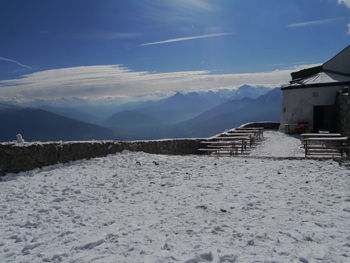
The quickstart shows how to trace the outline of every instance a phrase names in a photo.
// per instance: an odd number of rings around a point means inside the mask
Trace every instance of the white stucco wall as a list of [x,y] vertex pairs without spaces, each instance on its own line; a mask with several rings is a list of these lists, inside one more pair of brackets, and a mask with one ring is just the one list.
[[305,88],[287,89],[283,90],[282,110],[280,130],[286,132],[286,124],[294,125],[302,121],[305,121],[309,123],[311,129],[313,129],[313,106],[331,105],[335,104],[336,91],[345,87],[343,86],[327,86],[325,87]]

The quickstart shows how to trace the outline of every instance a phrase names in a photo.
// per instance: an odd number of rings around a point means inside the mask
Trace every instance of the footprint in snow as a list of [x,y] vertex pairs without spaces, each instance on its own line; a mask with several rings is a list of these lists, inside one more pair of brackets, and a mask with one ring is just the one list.
[[220,257],[219,258],[219,263],[233,263],[237,262],[237,256],[235,255],[225,255]]
[[184,262],[185,263],[197,263],[212,262],[213,260],[213,256],[211,252],[207,253],[204,253],[197,256]]

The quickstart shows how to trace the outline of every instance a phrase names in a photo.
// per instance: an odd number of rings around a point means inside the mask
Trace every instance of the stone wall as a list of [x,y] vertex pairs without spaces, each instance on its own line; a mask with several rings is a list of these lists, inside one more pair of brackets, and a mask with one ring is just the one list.
[[350,100],[349,89],[346,89],[341,92],[337,92],[336,103],[336,110],[337,124],[337,128],[342,135],[346,136],[350,136]]
[[263,127],[264,129],[273,130],[277,130],[279,129],[280,123],[278,122],[270,122],[266,121],[264,122],[257,122],[247,123],[240,126],[241,127],[250,128],[259,127]]
[[[31,170],[35,168],[66,162],[105,156],[109,154],[113,154],[124,150],[135,151],[140,151],[155,154],[183,155],[194,154],[204,154],[198,150],[201,146],[200,142],[204,139],[175,139],[144,141],[97,141],[75,142],[52,142],[44,143],[38,142],[26,143],[22,145],[11,143],[0,143],[0,176],[5,174]],[[279,123],[273,122],[257,122],[244,124],[240,127],[263,127],[266,129],[278,129]]]
[[203,139],[172,139],[168,140],[140,141],[123,142],[119,141],[99,141],[77,142],[71,142],[31,143],[27,143],[20,145],[13,143],[6,143],[0,144],[0,176],[9,173],[14,173],[22,171],[27,171],[36,168],[54,164],[90,158],[101,157],[125,150],[134,151],[142,151],[147,153],[160,154],[180,155],[193,154],[199,154],[200,142]]

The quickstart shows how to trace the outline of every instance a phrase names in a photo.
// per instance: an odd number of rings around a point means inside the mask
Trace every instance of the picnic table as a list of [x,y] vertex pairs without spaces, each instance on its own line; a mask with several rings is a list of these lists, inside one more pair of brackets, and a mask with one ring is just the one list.
[[256,141],[261,139],[263,132],[264,128],[260,127],[254,128],[240,128],[235,128],[227,131],[214,137],[209,138],[206,140],[200,142],[205,146],[197,150],[210,153],[223,153],[232,155],[241,153],[242,154],[247,154],[247,150],[254,145]]
[[231,154],[236,153],[240,150],[241,154],[242,153],[247,150],[247,142],[249,139],[249,137],[235,137],[231,138],[225,137],[215,137],[205,141],[201,141],[202,144],[206,145],[206,148],[199,149],[199,151],[215,152],[222,151],[229,151]]
[[212,138],[210,138],[214,140],[217,139],[231,140],[238,138],[245,138],[249,140],[249,146],[252,147],[254,145],[255,141],[255,137],[253,133],[224,133],[220,135]]
[[246,128],[248,129],[242,128],[236,128],[231,130],[230,130],[225,133],[227,133],[231,134],[232,133],[253,133],[256,139],[259,140],[262,138],[262,130],[260,129]]
[[241,131],[249,131],[247,132],[251,131],[259,133],[258,134],[258,139],[264,138],[263,137],[264,128],[263,127],[247,128],[243,127],[239,127],[237,128],[236,129],[236,130]]
[[338,155],[342,156],[345,154],[348,147],[348,137],[333,137],[325,136],[327,137],[318,136],[316,137],[308,137],[303,139],[302,141],[303,147],[305,150],[305,157],[312,155],[329,155],[333,156]]
[[341,137],[343,136],[339,133],[305,133],[301,134],[301,137],[306,138],[311,138],[309,137],[316,138],[328,138],[337,137]]

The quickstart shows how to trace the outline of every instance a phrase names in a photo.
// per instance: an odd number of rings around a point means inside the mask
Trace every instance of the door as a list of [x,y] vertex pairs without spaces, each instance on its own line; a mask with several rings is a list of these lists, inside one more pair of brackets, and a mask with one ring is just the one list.
[[313,123],[314,132],[318,132],[321,130],[323,130],[331,132],[336,132],[336,123],[335,106],[333,105],[324,105],[322,106],[314,106],[314,110]]

